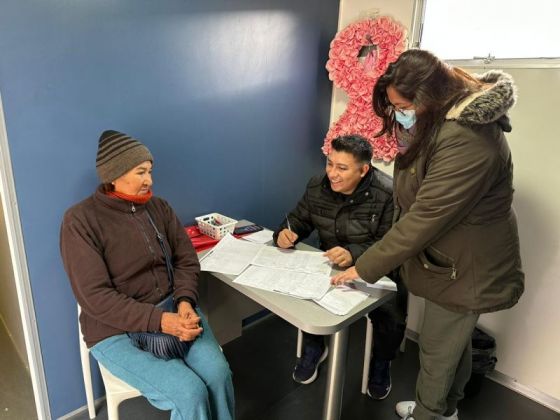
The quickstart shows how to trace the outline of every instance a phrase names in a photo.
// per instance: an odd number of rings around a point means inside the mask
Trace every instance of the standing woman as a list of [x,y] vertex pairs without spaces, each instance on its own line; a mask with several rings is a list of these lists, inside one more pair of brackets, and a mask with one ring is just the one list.
[[359,277],[372,283],[402,263],[401,275],[409,291],[425,299],[424,321],[419,341],[420,370],[416,387],[416,401],[397,403],[397,413],[404,419],[428,420],[458,419],[457,404],[463,397],[463,389],[471,374],[471,335],[480,314],[510,308],[517,302],[524,290],[524,275],[522,271],[516,217],[512,208],[513,190],[513,168],[511,154],[504,135],[512,129],[506,112],[514,105],[516,91],[511,77],[500,71],[491,71],[479,76],[472,76],[460,69],[449,66],[427,51],[413,49],[405,52],[390,66],[375,86],[373,96],[374,112],[383,119],[382,133],[396,133],[399,151],[395,164],[394,191],[396,222],[387,233],[358,259],[355,265],[332,279],[333,283],[341,284]]
[[[93,356],[111,373],[136,388],[157,408],[171,411],[171,420],[229,420],[234,418],[234,397],[230,369],[208,325],[197,308],[197,287],[200,268],[196,253],[177,216],[166,201],[152,195],[152,154],[143,144],[125,134],[106,130],[100,137],[96,165],[101,184],[92,196],[73,206],[65,213],[61,231],[61,254],[75,296],[82,309],[80,320],[83,337]],[[127,333],[162,332],[179,338],[181,342],[188,343],[182,357],[166,361],[136,347]],[[155,305],[171,293],[177,306],[177,313],[165,311]]]

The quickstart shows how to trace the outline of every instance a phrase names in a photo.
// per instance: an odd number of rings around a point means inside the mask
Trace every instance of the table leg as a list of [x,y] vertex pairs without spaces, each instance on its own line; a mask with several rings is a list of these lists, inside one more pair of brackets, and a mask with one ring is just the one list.
[[323,413],[323,420],[339,420],[341,412],[343,390],[345,379],[345,371],[347,355],[348,333],[348,327],[346,327],[331,336],[329,348],[329,358],[327,383],[325,397]]

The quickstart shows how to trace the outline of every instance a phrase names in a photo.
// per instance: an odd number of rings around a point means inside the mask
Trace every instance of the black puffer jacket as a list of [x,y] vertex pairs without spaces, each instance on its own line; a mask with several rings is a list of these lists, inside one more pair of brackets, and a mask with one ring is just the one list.
[[[298,235],[298,241],[305,239],[317,228],[320,240],[320,248],[325,251],[339,245],[351,253],[354,262],[367,249],[375,242],[379,240],[391,228],[393,213],[392,186],[392,178],[372,166],[352,195],[346,195],[332,191],[327,175],[314,176],[309,182],[304,195],[295,209],[288,214],[292,230]],[[287,227],[285,220],[273,235],[275,244],[280,231]]]

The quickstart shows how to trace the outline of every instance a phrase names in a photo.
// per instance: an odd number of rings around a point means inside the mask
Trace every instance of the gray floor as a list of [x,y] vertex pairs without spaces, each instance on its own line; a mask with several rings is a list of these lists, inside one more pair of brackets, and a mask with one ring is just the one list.
[[31,380],[29,374],[17,353],[13,344],[5,328],[4,324],[0,321],[0,373],[1,377],[0,384],[0,419],[29,420],[37,419],[34,400]]
[[[269,316],[245,328],[243,336],[222,347],[233,372],[236,397],[236,420],[320,420],[322,412],[326,365],[322,365],[319,379],[310,385],[299,385],[290,378],[295,358],[296,330],[287,323],[275,316]],[[399,355],[392,365],[393,388],[389,397],[383,401],[374,401],[360,393],[365,321],[361,320],[351,327],[346,378],[341,420],[399,420],[394,413],[394,406],[397,401],[413,398],[416,376],[418,369],[418,348],[415,342],[407,341],[405,353]],[[484,379],[479,395],[463,400],[459,406],[461,420],[560,420],[560,415],[488,379]],[[122,402],[120,409],[120,420],[169,419],[169,413],[154,409],[143,397]],[[106,407],[102,404],[98,409],[97,419],[103,420],[107,419]],[[87,411],[73,417],[72,420],[88,420]]]

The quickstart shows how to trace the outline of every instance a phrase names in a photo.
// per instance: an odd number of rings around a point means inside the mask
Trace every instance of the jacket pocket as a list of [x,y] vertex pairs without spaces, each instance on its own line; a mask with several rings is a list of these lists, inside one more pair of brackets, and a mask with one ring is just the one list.
[[410,292],[417,296],[422,297],[451,310],[458,312],[469,312],[474,306],[474,292],[469,278],[471,274],[467,267],[463,267],[463,261],[449,256],[432,247],[428,247],[424,250],[404,263],[401,271],[404,281]]
[[454,259],[450,257],[433,247],[429,247],[419,253],[418,255],[418,259],[423,269],[438,275],[438,277],[446,277],[450,280],[455,280],[457,277],[457,271]]

